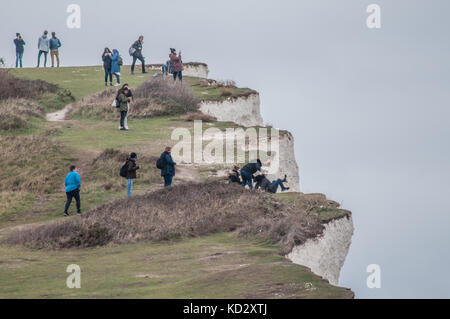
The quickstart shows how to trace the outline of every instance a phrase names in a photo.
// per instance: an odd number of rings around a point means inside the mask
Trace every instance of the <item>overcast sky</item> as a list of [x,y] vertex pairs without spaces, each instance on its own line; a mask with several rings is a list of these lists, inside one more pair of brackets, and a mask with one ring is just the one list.
[[[5,57],[9,66],[14,62],[14,47],[12,42],[16,32],[21,32],[27,44],[24,58],[25,66],[35,66],[37,55],[37,40],[44,29],[57,32],[63,44],[60,53],[63,66],[100,64],[100,56],[104,47],[118,48],[126,59],[128,47],[141,34],[145,35],[144,53],[148,63],[158,63],[166,60],[169,46],[182,49],[184,61],[201,61],[209,64],[212,78],[236,80],[238,84],[256,89],[261,93],[263,118],[270,124],[293,132],[296,142],[296,154],[300,169],[301,187],[304,192],[323,192],[353,212],[356,229],[350,253],[343,271],[340,284],[352,288],[360,298],[423,297],[450,297],[450,280],[447,274],[450,264],[448,249],[450,241],[450,211],[448,201],[450,190],[450,68],[449,20],[450,2],[446,0],[340,0],[294,0],[290,1],[240,0],[104,1],[70,0],[12,1],[0,0],[0,55]],[[366,7],[373,2],[381,6],[382,29],[369,29],[366,25]],[[369,289],[366,285],[366,266],[378,263],[381,267],[382,289]],[[71,3],[80,4],[82,12],[80,29],[68,29],[66,8]]]

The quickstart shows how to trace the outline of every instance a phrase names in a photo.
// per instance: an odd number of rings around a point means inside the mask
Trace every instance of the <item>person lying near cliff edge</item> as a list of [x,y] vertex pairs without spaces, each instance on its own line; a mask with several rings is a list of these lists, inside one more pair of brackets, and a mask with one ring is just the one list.
[[289,190],[289,187],[285,187],[283,183],[287,183],[287,175],[285,175],[283,180],[279,179],[276,180],[271,182],[271,181],[267,179],[267,172],[262,172],[262,174],[255,177],[254,178],[255,183],[256,181],[255,189],[259,189],[259,188],[267,192],[272,193],[277,193],[279,185],[281,187],[281,191],[283,192]]

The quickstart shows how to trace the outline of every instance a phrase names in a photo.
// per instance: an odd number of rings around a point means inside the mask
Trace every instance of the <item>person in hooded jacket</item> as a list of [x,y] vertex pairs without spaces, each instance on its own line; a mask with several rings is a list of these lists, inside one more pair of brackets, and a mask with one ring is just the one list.
[[127,182],[127,198],[131,197],[133,185],[133,180],[137,178],[136,171],[141,167],[137,166],[136,161],[138,157],[136,153],[132,152],[127,160],[127,172],[126,176]]
[[252,179],[253,181],[253,176],[257,171],[261,171],[262,164],[259,158],[255,161],[252,161],[243,167],[240,172],[241,174],[242,182],[241,184],[244,188],[247,184],[251,190],[252,188],[253,190],[253,186]]
[[171,47],[170,62],[171,66],[173,69],[173,76],[174,80],[179,79],[181,83],[182,81],[182,72],[184,68],[183,67],[181,52],[181,50],[177,56],[177,54],[176,49],[172,48]]
[[284,186],[284,183],[287,183],[287,175],[285,175],[283,181],[282,179],[278,179],[271,182],[267,177],[267,172],[263,172],[263,174],[259,175],[254,178],[255,183],[255,189],[259,189],[259,188],[267,192],[272,193],[277,193],[278,189],[278,187],[281,187],[282,192],[289,190],[290,188]]
[[50,48],[50,41],[47,35],[48,35],[48,31],[46,30],[45,30],[42,36],[39,38],[38,43],[38,49],[39,51],[38,56],[38,60],[37,67],[39,68],[40,65],[41,55],[44,54],[44,67],[46,67],[47,60],[47,56]]
[[121,68],[119,64],[119,57],[120,55],[118,50],[117,49],[113,49],[113,53],[111,57],[112,64],[111,68],[111,72],[116,78],[116,82],[115,86],[119,86],[120,84],[120,76]]
[[171,186],[173,178],[175,175],[175,167],[176,163],[173,160],[171,154],[171,147],[166,147],[165,151],[161,154],[161,157],[164,158],[164,166],[162,170],[161,171],[161,175],[164,179],[164,187],[168,187]]
[[108,79],[109,77],[110,86],[113,86],[112,81],[112,62],[111,58],[112,54],[111,50],[109,48],[105,48],[103,55],[102,53],[103,68],[104,66],[105,76],[105,86],[108,86]]

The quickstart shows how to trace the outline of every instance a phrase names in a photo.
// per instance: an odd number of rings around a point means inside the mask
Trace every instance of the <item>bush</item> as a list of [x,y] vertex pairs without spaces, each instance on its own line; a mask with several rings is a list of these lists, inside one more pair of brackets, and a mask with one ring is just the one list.
[[230,90],[225,88],[221,88],[220,93],[221,96],[224,97],[229,97],[233,95],[233,94]]
[[29,127],[29,123],[28,120],[30,117],[43,118],[44,114],[43,109],[36,103],[28,100],[22,99],[8,99],[6,100],[0,101],[0,130],[9,130],[20,129]]
[[101,246],[110,243],[129,243],[143,240],[154,241],[161,241],[207,235],[212,233],[236,231],[240,236],[259,235],[275,243],[279,243],[288,251],[295,245],[305,242],[308,238],[315,237],[323,231],[323,227],[318,217],[293,208],[269,194],[256,191],[248,191],[238,185],[231,185],[216,181],[200,184],[191,183],[179,185],[140,196],[136,196],[131,200],[122,199],[102,205],[78,217],[52,223],[15,233],[9,236],[5,242],[11,244],[20,244],[34,248],[60,248]]
[[193,113],[189,113],[185,115],[181,116],[181,120],[182,119],[186,121],[194,121],[199,120],[205,122],[213,122],[217,121],[217,118],[213,116],[205,114],[201,112],[197,112]]
[[40,80],[31,80],[13,77],[7,70],[0,70],[0,82],[2,85],[0,92],[0,101],[5,100],[11,98],[26,98],[30,99],[35,98],[45,93],[57,93],[59,89],[58,85],[53,84]]
[[185,114],[189,112],[196,112],[199,107],[199,100],[194,97],[190,89],[179,82],[171,80],[170,78],[163,78],[159,77],[150,80],[144,83],[136,89],[134,94],[137,99],[150,99],[155,101],[159,104],[164,105],[165,109],[160,111],[160,115],[168,115]]

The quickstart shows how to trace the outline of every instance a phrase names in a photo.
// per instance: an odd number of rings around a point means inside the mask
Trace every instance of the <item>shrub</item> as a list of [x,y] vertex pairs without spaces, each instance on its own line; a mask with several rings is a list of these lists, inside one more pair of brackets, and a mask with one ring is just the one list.
[[199,111],[199,112],[188,113],[188,114],[181,116],[181,120],[182,119],[186,121],[194,121],[199,120],[205,122],[213,122],[217,121],[217,118],[213,116],[205,114]]
[[0,130],[9,130],[20,129],[29,127],[29,122],[26,121],[31,117],[42,118],[44,114],[43,109],[36,103],[28,100],[22,99],[8,99],[6,100],[0,101]]
[[40,80],[31,80],[13,77],[7,70],[0,70],[0,82],[2,86],[0,90],[0,100],[3,100],[11,98],[28,98],[30,99],[35,98],[45,93],[57,93],[59,89],[58,85],[53,84]]
[[224,97],[229,97],[233,95],[233,94],[230,90],[225,88],[221,88],[220,93],[221,96]]
[[51,223],[11,234],[4,242],[11,244],[20,244],[35,248],[59,248],[100,246],[109,243],[129,243],[143,240],[152,241],[161,241],[207,235],[212,233],[236,231],[240,236],[259,235],[275,243],[279,243],[288,251],[295,245],[299,244],[323,232],[323,227],[318,217],[293,208],[269,194],[256,191],[248,191],[238,185],[230,185],[217,181],[200,184],[191,183],[179,185],[140,196],[135,196],[131,201],[122,199],[99,206],[79,217]]

